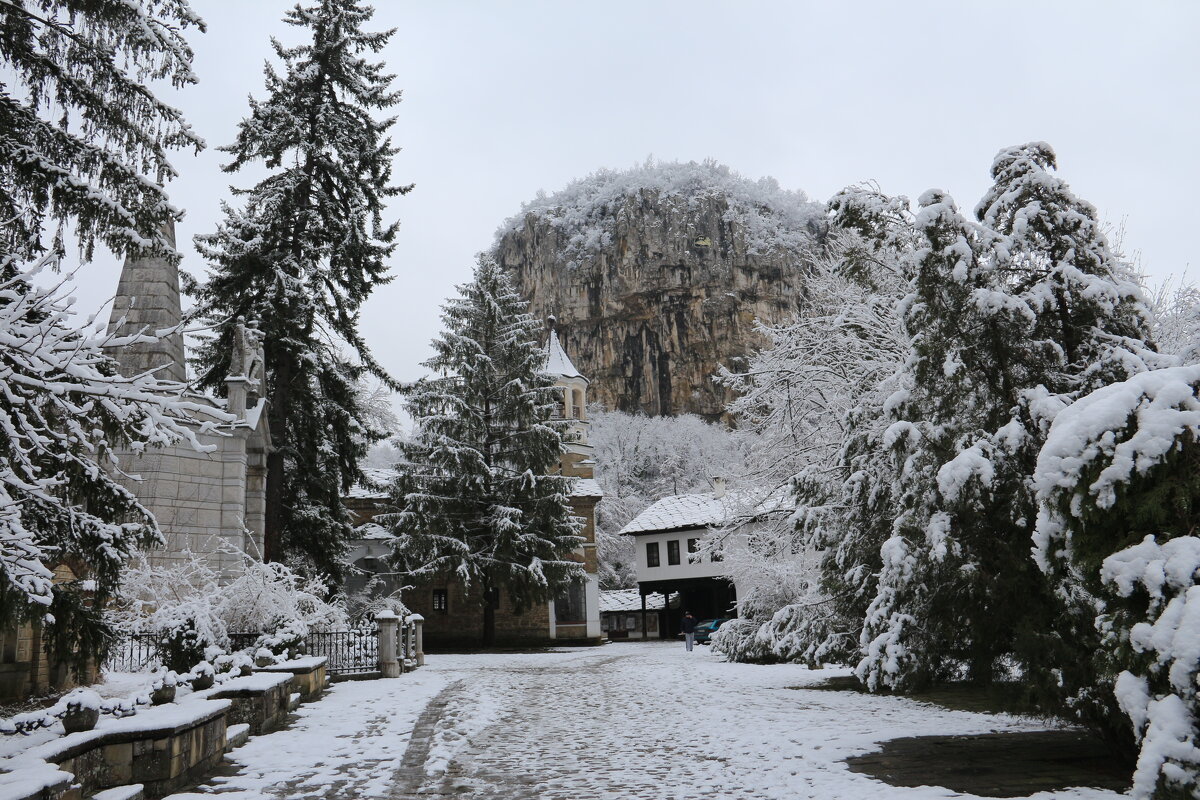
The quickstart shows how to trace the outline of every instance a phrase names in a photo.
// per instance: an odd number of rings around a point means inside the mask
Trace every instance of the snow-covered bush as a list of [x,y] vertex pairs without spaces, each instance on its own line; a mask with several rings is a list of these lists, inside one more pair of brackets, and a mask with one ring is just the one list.
[[305,640],[309,633],[308,626],[301,620],[280,616],[256,641],[253,647],[256,659],[262,656],[264,649],[278,660],[300,657],[305,651]]
[[1196,745],[1200,709],[1196,686],[1200,675],[1200,538],[1195,535],[1200,519],[1200,366],[1184,366],[1145,372],[1093,392],[1058,413],[1039,458],[1034,479],[1039,501],[1035,557],[1063,599],[1080,615],[1092,614],[1098,638],[1092,682],[1075,688],[1073,700],[1081,716],[1107,729],[1114,738],[1131,734],[1140,747],[1133,794],[1136,799],[1194,797],[1200,789],[1200,751]]
[[153,563],[140,555],[128,566],[119,604],[108,611],[109,618],[118,629],[128,633],[180,631],[175,637],[187,652],[169,666],[183,672],[205,657],[205,648],[215,645],[228,650],[230,633],[274,633],[288,626],[300,631],[342,629],[350,622],[344,607],[327,599],[330,590],[322,580],[303,576],[279,562],[265,563],[224,543],[219,545],[240,558],[241,569],[232,579],[222,580],[209,559],[187,552],[182,560],[168,565]]
[[722,654],[730,661],[765,663],[774,660],[770,647],[765,646],[758,636],[760,623],[752,618],[732,618],[710,636],[710,644],[713,650]]

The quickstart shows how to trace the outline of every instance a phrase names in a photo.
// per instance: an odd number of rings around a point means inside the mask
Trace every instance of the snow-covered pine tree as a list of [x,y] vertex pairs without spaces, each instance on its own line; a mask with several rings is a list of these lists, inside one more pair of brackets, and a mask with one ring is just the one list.
[[407,390],[406,408],[415,423],[412,438],[400,444],[406,460],[391,491],[396,513],[377,518],[395,531],[394,561],[398,569],[417,581],[443,575],[479,588],[483,604],[483,645],[495,643],[495,593],[504,590],[519,609],[549,599],[572,581],[583,578],[582,566],[570,557],[581,541],[582,520],[573,516],[568,497],[572,479],[552,473],[563,451],[561,432],[551,419],[559,399],[551,378],[544,373],[546,353],[538,346],[539,325],[527,312],[527,306],[490,256],[480,256],[472,281],[458,287],[459,297],[449,300],[443,309],[444,332],[433,342],[435,355],[423,364],[436,375],[419,381]]
[[[158,540],[157,524],[136,497],[115,480],[114,448],[133,449],[197,439],[183,420],[202,409],[181,399],[182,386],[161,384],[153,375],[118,376],[105,349],[148,341],[150,336],[98,337],[83,331],[69,300],[68,279],[46,289],[39,273],[58,267],[66,225],[70,222],[87,258],[99,241],[118,253],[151,249],[174,255],[162,230],[181,213],[169,204],[162,183],[176,174],[166,158],[171,149],[203,147],[180,113],[157,99],[147,82],[162,80],[179,87],[195,81],[184,30],[204,27],[185,0],[100,0],[84,3],[50,0],[6,0],[0,4],[0,292],[0,429],[0,625],[9,630],[22,620],[38,621],[54,659],[79,667],[102,656],[112,633],[99,613],[117,589],[124,561],[139,543]],[[69,566],[77,579],[52,584],[51,566]]]
[[211,275],[196,289],[201,313],[214,324],[217,333],[200,351],[201,382],[219,392],[228,370],[232,338],[238,317],[256,321],[263,332],[270,431],[277,450],[268,458],[265,557],[271,561],[286,558],[332,575],[341,574],[341,555],[351,528],[340,498],[360,477],[360,462],[367,446],[385,433],[373,429],[355,386],[366,373],[392,386],[384,370],[376,363],[358,331],[358,311],[374,287],[390,280],[385,262],[393,250],[397,224],[382,223],[385,201],[412,188],[391,184],[391,158],[396,151],[386,133],[394,121],[375,116],[400,101],[382,64],[370,61],[394,33],[364,31],[373,10],[353,0],[322,0],[288,10],[284,22],[311,32],[311,42],[291,48],[272,42],[284,70],[266,69],[267,99],[251,102],[251,114],[240,125],[235,143],[223,149],[234,155],[227,172],[260,160],[271,173],[250,189],[236,192],[245,198],[244,208],[225,207],[225,220],[214,234],[198,237],[197,245],[212,265]]
[[1033,478],[1039,504],[1036,538],[1038,560],[1050,576],[1069,575],[1058,584],[1078,616],[1090,612],[1094,637],[1082,641],[1094,649],[1070,654],[1087,665],[1088,684],[1076,684],[1081,671],[1066,662],[1055,666],[1072,691],[1071,704],[1112,741],[1138,754],[1131,795],[1139,800],[1182,800],[1200,795],[1200,752],[1195,745],[1200,726],[1200,665],[1196,633],[1200,612],[1200,536],[1200,366],[1194,364],[1144,372],[1089,393],[1060,411],[1052,423]]
[[[0,492],[0,624],[10,631],[23,620],[39,621],[53,658],[78,668],[103,656],[112,635],[101,613],[118,589],[123,565],[138,545],[161,542],[157,523],[132,492],[117,482],[120,467],[113,448],[132,450],[186,442],[203,451],[196,435],[221,418],[219,413],[203,422],[211,406],[183,400],[184,385],[160,382],[150,373],[130,377],[116,375],[110,349],[153,340],[149,335],[97,336],[83,331],[67,294],[68,278],[49,288],[38,286],[38,273],[53,262],[49,254],[33,269],[0,283]],[[76,579],[52,584],[52,566],[69,566]]]
[[196,82],[191,68],[192,52],[182,32],[204,26],[185,0],[104,0],[84,3],[61,0],[6,0],[0,4],[0,62],[5,72],[0,84],[0,221],[0,265],[11,278],[19,263],[47,250],[46,229],[59,226],[55,246],[61,247],[62,225],[73,219],[76,234],[90,259],[95,241],[102,241],[119,254],[141,248],[170,249],[158,232],[181,213],[171,206],[161,184],[176,174],[167,159],[169,149],[204,147],[179,111],[162,102],[146,87],[146,81],[165,80],[177,87]]
[[1033,323],[1032,311],[1001,284],[991,252],[999,245],[995,234],[964,219],[948,196],[935,190],[922,196],[915,226],[927,241],[915,252],[911,295],[904,301],[905,323],[912,342],[903,389],[887,403],[898,420],[885,432],[884,445],[894,448],[898,473],[891,489],[895,515],[891,535],[881,548],[883,563],[875,599],[868,610],[862,639],[865,655],[857,670],[868,686],[907,690],[962,674],[982,684],[992,681],[1001,658],[1012,655],[1031,615],[1046,613],[1044,583],[1028,555],[1028,521],[1013,513],[1014,490],[1026,477],[1009,459],[1004,431],[1022,389],[1028,385],[1026,342]]
[[[1010,292],[1020,297],[1036,316],[1029,337],[1028,376],[1008,427],[1011,456],[1025,475],[1032,475],[1052,422],[1063,408],[1098,388],[1174,361],[1155,352],[1150,342],[1151,316],[1147,301],[1131,270],[1110,247],[1092,206],[1074,195],[1063,179],[1052,172],[1056,167],[1055,152],[1042,141],[1001,149],[991,168],[995,182],[976,208],[976,217],[1005,238],[995,260]],[[1078,715],[1117,745],[1128,744],[1128,731],[1115,708],[1111,691],[1097,688],[1100,635],[1095,626],[1098,559],[1082,570],[1072,562],[1071,548],[1056,545],[1045,548],[1038,561],[1053,589],[1056,612],[1038,634],[1032,630],[1021,642],[1027,677],[1040,703],[1061,713]],[[1015,488],[1013,514],[1031,527],[1038,506],[1029,483]],[[1113,540],[1109,554],[1120,544]]]
[[993,162],[991,173],[995,182],[975,209],[977,219],[1005,238],[1004,251],[997,260],[1011,294],[1019,295],[1036,314],[1033,339],[1053,345],[1044,351],[1054,361],[1043,364],[1038,378],[1052,394],[1077,397],[1155,366],[1169,365],[1158,358],[1150,341],[1151,315],[1147,299],[1130,266],[1112,250],[1102,230],[1095,208],[1075,195],[1063,179],[1051,171],[1057,168],[1054,150],[1042,141],[1002,149]]

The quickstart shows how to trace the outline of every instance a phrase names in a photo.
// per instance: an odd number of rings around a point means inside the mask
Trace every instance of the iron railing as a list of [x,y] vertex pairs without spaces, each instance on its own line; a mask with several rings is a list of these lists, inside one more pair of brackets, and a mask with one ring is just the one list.
[[157,633],[140,633],[121,636],[111,644],[103,666],[105,670],[113,672],[148,672],[162,663],[161,657],[162,635]]
[[[372,625],[336,631],[310,632],[305,639],[305,648],[309,656],[323,656],[327,658],[326,670],[329,675],[337,675],[372,672],[378,669],[378,637],[376,628]],[[162,664],[163,634],[153,632],[124,635],[112,644],[103,666],[107,672],[144,672]],[[260,637],[258,633],[241,632],[229,634],[231,652],[249,652]]]

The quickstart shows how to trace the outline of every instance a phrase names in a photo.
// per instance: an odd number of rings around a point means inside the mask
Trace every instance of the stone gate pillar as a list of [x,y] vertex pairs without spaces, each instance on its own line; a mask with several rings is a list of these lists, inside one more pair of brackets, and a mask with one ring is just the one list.
[[397,652],[397,638],[400,618],[391,610],[384,610],[377,613],[376,618],[378,629],[378,655],[380,672],[384,678],[395,678],[400,676],[400,665]]

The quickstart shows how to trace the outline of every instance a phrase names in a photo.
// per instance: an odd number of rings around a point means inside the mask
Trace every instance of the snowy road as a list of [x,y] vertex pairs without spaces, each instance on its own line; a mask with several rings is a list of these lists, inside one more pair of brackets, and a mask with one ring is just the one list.
[[[541,654],[432,656],[422,671],[398,680],[339,684],[324,701],[304,707],[289,730],[255,739],[232,754],[234,769],[196,792],[172,796],[176,800],[220,795],[225,800],[264,798],[430,798],[664,800],[701,798],[854,800],[879,797],[906,800],[971,797],[937,787],[893,788],[847,770],[842,758],[875,750],[875,742],[902,736],[1020,730],[1039,727],[1027,719],[944,710],[904,699],[788,688],[810,684],[829,676],[789,665],[760,667],[722,663],[703,647],[689,655],[674,643],[662,644],[613,644],[600,648]],[[1121,796],[1093,788],[1033,796],[1095,800]]]

